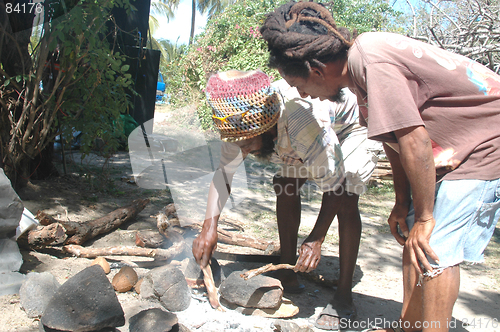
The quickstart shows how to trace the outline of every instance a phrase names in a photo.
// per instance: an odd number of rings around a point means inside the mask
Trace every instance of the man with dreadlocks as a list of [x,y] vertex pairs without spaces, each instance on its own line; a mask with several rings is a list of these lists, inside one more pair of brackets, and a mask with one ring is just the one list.
[[[356,263],[361,233],[361,221],[358,206],[358,198],[366,189],[366,185],[375,167],[382,148],[381,144],[367,139],[366,129],[358,124],[359,113],[355,95],[347,90],[341,101],[335,102],[304,99],[283,80],[272,83],[266,74],[258,70],[246,72],[232,70],[212,75],[207,82],[206,94],[213,111],[213,120],[223,139],[220,163],[209,190],[207,209],[202,231],[193,243],[193,255],[203,267],[208,264],[217,244],[217,223],[222,209],[229,196],[232,179],[238,165],[251,153],[259,160],[270,161],[278,165],[278,171],[273,179],[276,196],[276,209],[281,251],[280,262],[295,265],[297,271],[308,272],[317,267],[321,257],[321,247],[333,219],[337,214],[339,226],[340,277],[333,307],[329,307],[329,312],[353,320],[356,308],[352,304],[352,280]],[[314,228],[300,247],[297,261],[297,239],[301,216],[300,189],[308,179],[314,181],[323,193],[322,204]],[[300,284],[294,271],[286,270],[277,274],[286,292],[301,292],[305,286]]]
[[[312,2],[298,2],[292,1],[269,14],[260,30],[270,49],[270,66],[277,68],[288,83],[296,87],[301,95],[334,100],[341,89],[347,87],[357,95],[362,121],[368,128],[368,137],[382,142],[392,166],[396,201],[388,222],[392,233],[398,242],[403,246],[403,273],[404,293],[400,324],[392,329],[402,331],[447,331],[459,289],[459,265],[463,262],[482,262],[484,250],[493,234],[500,212],[500,77],[485,67],[469,59],[400,35],[382,32],[364,33],[352,40],[347,29],[337,27],[331,15],[322,5]],[[411,228],[408,236],[403,235]]]

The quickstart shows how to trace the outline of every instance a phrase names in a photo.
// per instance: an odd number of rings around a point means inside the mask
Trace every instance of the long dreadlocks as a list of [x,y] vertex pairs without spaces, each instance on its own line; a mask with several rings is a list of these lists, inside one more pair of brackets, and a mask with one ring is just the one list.
[[348,29],[337,26],[331,14],[322,4],[311,2],[299,2],[292,1],[278,8],[267,16],[266,20],[260,29],[262,36],[268,43],[270,54],[269,65],[273,68],[280,68],[285,74],[294,76],[307,77],[312,65],[322,67],[328,62],[346,57],[348,50],[352,44],[351,35]]

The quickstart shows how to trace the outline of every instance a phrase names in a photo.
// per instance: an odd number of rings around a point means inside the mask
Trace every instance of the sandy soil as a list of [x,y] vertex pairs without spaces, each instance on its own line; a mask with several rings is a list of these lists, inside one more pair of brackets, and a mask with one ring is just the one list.
[[[41,210],[57,218],[68,218],[74,221],[84,221],[97,218],[137,198],[149,197],[151,201],[135,220],[116,231],[94,240],[85,245],[100,246],[115,244],[132,245],[136,229],[154,227],[155,220],[150,217],[172,201],[172,193],[165,189],[145,189],[121,180],[132,174],[129,155],[124,152],[112,157],[105,166],[103,159],[95,156],[80,163],[77,152],[72,154],[74,163],[68,162],[69,174],[49,181],[34,181],[21,195],[26,207],[34,213]],[[360,251],[355,274],[354,297],[358,312],[357,320],[349,330],[360,331],[370,322],[389,322],[397,319],[402,305],[401,257],[402,249],[392,237],[385,222],[392,203],[390,199],[367,195],[361,199],[363,230]],[[452,331],[500,331],[500,274],[497,268],[498,252],[489,251],[484,264],[463,267],[461,275],[461,291],[453,312]],[[236,207],[224,213],[227,220],[235,220],[244,225],[245,233],[256,237],[277,240],[277,233],[274,216],[275,198],[270,186],[271,176],[261,169],[250,174],[240,202]],[[47,253],[31,251],[22,251],[24,262],[21,273],[49,271],[62,283],[89,265],[93,260],[81,258],[53,256]],[[332,297],[333,291],[301,278],[306,287],[304,294],[288,296],[301,310],[292,320],[302,326],[311,326],[315,318]],[[38,331],[38,321],[27,317],[20,305],[18,295],[0,296],[0,331]],[[335,279],[338,272],[338,249],[337,226],[335,221],[323,246],[323,257],[317,272],[330,279]],[[189,327],[193,331],[221,331],[220,326],[214,327],[198,318],[193,318],[192,310],[202,311],[213,319],[218,316],[210,309],[208,303],[192,300],[193,305],[185,312],[178,313],[180,322]],[[313,226],[319,207],[319,195],[312,189],[303,202],[300,236],[305,237]],[[152,304],[143,302],[135,292],[117,294],[127,318]],[[218,259],[226,276],[235,270],[256,268],[266,263],[246,262]],[[247,331],[271,331],[270,324],[274,319],[253,319]],[[221,245],[218,251],[245,254],[263,253],[257,250],[231,246]],[[112,257],[113,261],[140,265],[141,259],[134,257]],[[157,112],[156,124],[165,124],[168,115]],[[227,312],[242,322],[248,322],[248,317]],[[148,268],[137,268],[138,275],[144,275]],[[497,229],[494,239],[498,244],[500,236]],[[117,270],[113,270],[108,276],[111,280]],[[118,331],[129,331],[126,325]],[[101,177],[102,173],[106,174],[105,180]],[[196,202],[202,207],[203,202]]]

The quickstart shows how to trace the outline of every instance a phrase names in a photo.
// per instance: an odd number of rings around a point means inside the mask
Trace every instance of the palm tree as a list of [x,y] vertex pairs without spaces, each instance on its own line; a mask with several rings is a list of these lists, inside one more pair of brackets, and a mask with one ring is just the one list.
[[[164,39],[158,41],[160,51],[162,52],[162,55],[160,63],[160,68],[166,68],[167,64],[181,57],[185,53],[187,46],[183,44],[179,45],[178,46],[178,42],[174,43]],[[165,72],[166,74],[166,69]]]
[[151,7],[149,19],[149,24],[150,34],[153,35],[155,31],[159,28],[159,22],[157,18],[158,15],[165,17],[168,21],[174,17],[176,13],[174,13],[177,8],[179,4],[180,0],[151,0]]
[[191,25],[191,29],[189,41],[190,46],[194,38],[195,22],[196,11],[198,10],[201,13],[208,13],[209,18],[214,15],[222,12],[226,8],[230,5],[236,2],[236,0],[192,0],[192,10]]
[[[177,52],[177,43],[174,48],[173,44],[165,40],[158,40],[153,37],[152,36],[160,26],[157,16],[161,16],[167,19],[167,22],[175,16],[175,11],[179,4],[180,0],[151,0],[151,7],[149,19],[150,43],[150,48],[160,50],[161,54],[160,63],[160,69],[165,68],[168,63],[174,59],[174,56]],[[178,53],[182,52],[179,48]]]

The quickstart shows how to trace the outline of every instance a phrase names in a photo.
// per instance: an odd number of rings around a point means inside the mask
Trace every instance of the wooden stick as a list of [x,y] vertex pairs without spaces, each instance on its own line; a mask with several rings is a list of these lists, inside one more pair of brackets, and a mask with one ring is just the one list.
[[274,271],[282,269],[287,269],[292,270],[296,269],[294,265],[286,264],[280,264],[274,265],[271,263],[262,267],[255,269],[247,271],[239,275],[245,280],[247,280],[258,275],[262,274],[266,272]]
[[134,256],[153,257],[157,259],[169,260],[182,253],[185,248],[183,243],[178,243],[167,249],[154,249],[137,247],[127,246],[118,246],[112,247],[92,248],[84,247],[77,245],[64,245],[62,250],[77,257],[91,258],[95,258],[99,256]]
[[[294,270],[295,266],[288,264],[278,264],[274,265],[271,263],[262,267],[244,272],[240,276],[245,280],[266,272],[279,270],[282,269],[287,269]],[[300,275],[305,278],[322,286],[329,287],[336,287],[339,281],[335,279],[328,279],[314,271],[312,271],[307,273],[303,272],[299,272]]]
[[[270,254],[279,250],[279,244],[272,241],[267,241],[262,239],[258,239],[242,234],[227,231],[218,227],[217,229],[218,237],[218,242],[233,245],[258,249]],[[161,232],[172,224],[180,224],[176,212],[175,207],[172,202],[156,215],[158,228]],[[189,225],[185,226],[199,231],[202,227],[202,223],[186,217],[182,217]],[[177,220],[176,223],[172,221]]]
[[207,292],[208,298],[212,308],[216,309],[220,311],[224,311],[224,310],[221,306],[218,299],[217,291],[213,277],[212,271],[210,265],[208,265],[204,267],[200,266],[202,271],[203,271],[204,277],[204,281]]
[[[267,251],[270,254],[275,251],[279,250],[279,245],[272,241],[268,241],[261,239],[257,239],[243,234],[233,233],[217,227],[218,242],[233,245],[258,249],[263,251]],[[201,230],[202,225],[198,223],[194,223],[187,226],[197,230]]]

